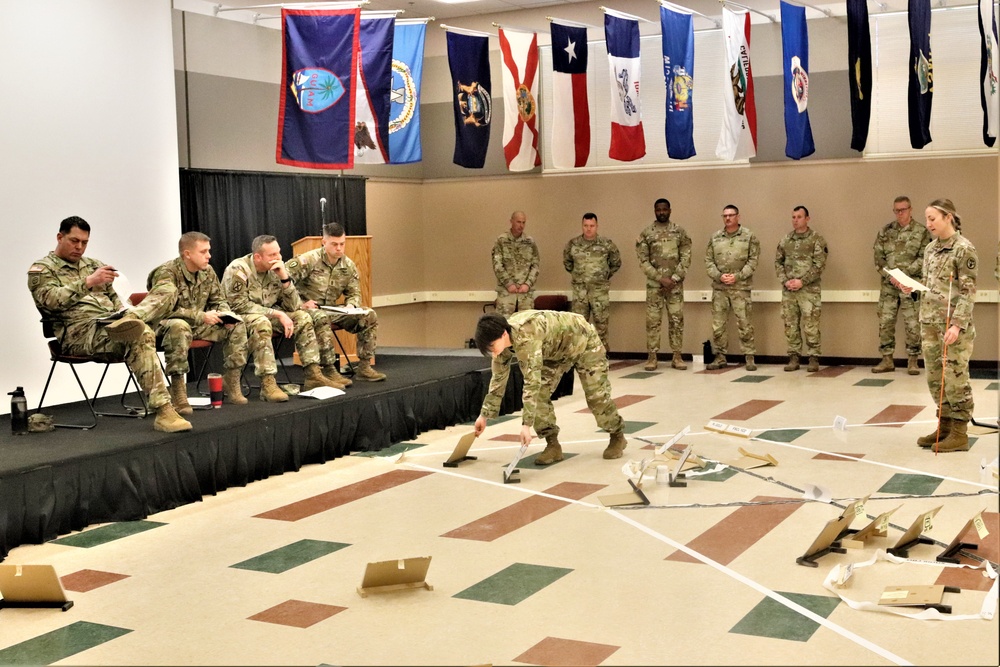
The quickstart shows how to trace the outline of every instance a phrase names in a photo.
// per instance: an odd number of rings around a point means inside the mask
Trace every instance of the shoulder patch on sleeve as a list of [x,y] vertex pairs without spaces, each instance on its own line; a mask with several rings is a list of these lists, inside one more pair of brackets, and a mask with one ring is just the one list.
[[28,268],[28,273],[40,273],[44,271],[45,267],[39,264],[33,264]]
[[975,257],[969,257],[967,261],[967,267],[970,271],[976,269],[977,263]]

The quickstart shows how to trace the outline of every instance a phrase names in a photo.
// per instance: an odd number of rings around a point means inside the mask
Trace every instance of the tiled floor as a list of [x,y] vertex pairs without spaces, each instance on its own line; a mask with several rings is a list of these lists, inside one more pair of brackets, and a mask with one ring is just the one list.
[[[763,364],[751,374],[739,366],[707,373],[699,362],[684,371],[643,372],[641,363],[615,362],[611,378],[616,403],[626,421],[629,445],[620,461],[601,459],[608,435],[598,430],[579,390],[555,402],[566,459],[545,468],[533,465],[542,443],[532,444],[505,485],[506,468],[517,455],[518,418],[496,419],[456,468],[442,466],[468,424],[431,432],[369,456],[356,455],[268,479],[132,523],[97,526],[43,545],[16,547],[5,563],[53,564],[73,605],[70,610],[8,609],[0,610],[0,664],[125,665],[893,665],[997,665],[1000,658],[995,572],[1000,555],[997,481],[988,474],[998,455],[997,432],[978,432],[968,453],[937,454],[917,447],[914,440],[931,429],[934,412],[923,375],[871,375],[869,367],[830,367],[809,375]],[[934,585],[959,586],[942,596],[952,613],[876,605],[887,586]],[[866,527],[874,533],[845,552],[806,553],[852,501],[865,497],[842,539]],[[687,468],[674,486],[656,483],[656,468],[677,462],[660,447],[687,426],[690,430],[669,452],[690,448],[705,465]],[[389,575],[410,586],[362,596],[359,591],[368,563],[386,561]],[[973,380],[979,423],[995,422],[998,410],[997,381]],[[647,463],[640,487],[649,503],[606,508],[603,498],[626,495],[639,504],[626,473]],[[931,519],[920,523],[906,561],[882,558],[924,514],[941,507]],[[954,542],[973,544],[959,551],[960,569],[935,560]],[[751,430],[750,439],[705,428],[710,420]],[[408,558],[431,557],[426,577],[413,582]],[[770,455],[778,466],[750,467],[751,458]],[[851,577],[839,588],[834,582],[850,565]]]

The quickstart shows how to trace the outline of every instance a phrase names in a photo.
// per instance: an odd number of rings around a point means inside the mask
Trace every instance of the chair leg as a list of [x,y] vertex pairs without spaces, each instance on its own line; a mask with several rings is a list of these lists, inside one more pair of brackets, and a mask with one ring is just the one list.
[[[150,412],[148,401],[132,370],[125,362],[128,374],[123,390],[120,396],[120,404],[125,412],[102,412],[96,411],[96,401],[111,364],[106,364],[93,399],[91,399],[92,410],[97,415],[101,416],[143,418],[149,416]],[[126,399],[130,385],[133,386],[141,401],[142,406],[134,406],[126,404]]]
[[[53,427],[86,430],[96,427],[98,420],[90,400],[78,375],[72,365],[69,366],[83,395],[86,403],[92,415],[92,421],[88,424],[62,423],[53,423]],[[56,366],[59,362],[53,361],[52,365],[46,381],[40,401],[36,410],[36,414],[41,413],[47,391]]]
[[337,344],[340,349],[342,357],[346,360],[348,368],[346,369],[341,369],[343,375],[349,375],[353,376],[355,372],[354,366],[342,343],[337,334],[336,328],[332,332]]

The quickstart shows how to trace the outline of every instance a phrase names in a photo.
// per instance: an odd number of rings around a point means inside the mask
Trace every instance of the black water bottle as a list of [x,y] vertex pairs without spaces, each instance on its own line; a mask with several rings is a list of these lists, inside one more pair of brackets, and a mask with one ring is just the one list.
[[12,396],[11,403],[11,428],[14,435],[28,434],[28,416],[27,403],[22,386],[18,386],[15,391],[8,393]]

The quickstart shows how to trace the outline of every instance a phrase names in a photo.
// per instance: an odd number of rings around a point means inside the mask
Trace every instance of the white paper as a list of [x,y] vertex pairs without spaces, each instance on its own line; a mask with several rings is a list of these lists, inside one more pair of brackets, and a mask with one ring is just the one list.
[[320,399],[326,399],[338,396],[344,395],[345,391],[338,388],[321,386],[307,391],[302,391],[297,396]]
[[127,306],[131,305],[130,297],[133,293],[130,282],[124,273],[119,272],[113,281],[112,286],[122,303]]
[[804,487],[803,497],[813,500],[828,503],[832,502],[832,495],[830,491],[818,485],[806,484]]
[[356,315],[360,315],[365,314],[366,310],[365,308],[350,306],[319,306],[320,309],[331,311],[343,314]]
[[515,470],[518,463],[525,453],[528,447],[528,444],[522,444],[519,449],[518,453],[506,468],[504,473],[505,479],[509,479]]
[[207,406],[211,405],[211,401],[210,397],[190,396],[188,399],[188,403],[192,406]]
[[883,268],[883,271],[902,285],[916,291],[928,291],[929,288],[916,280],[907,275],[898,269],[887,269]]
[[688,425],[656,450],[656,455],[661,456],[671,447],[683,437],[690,432],[690,425]]

